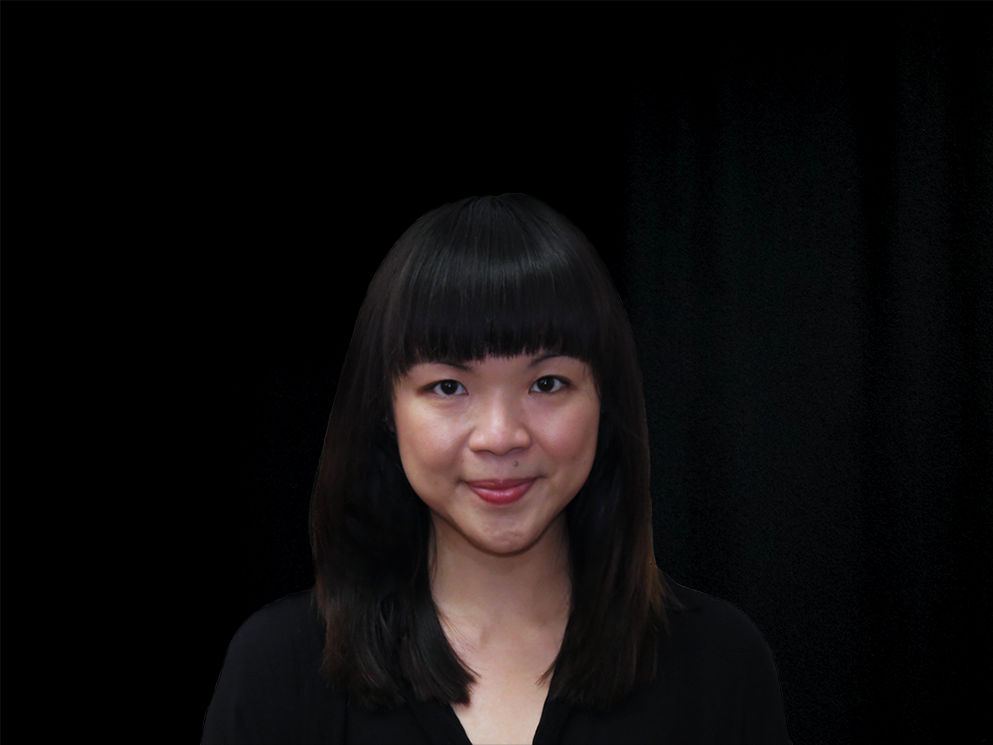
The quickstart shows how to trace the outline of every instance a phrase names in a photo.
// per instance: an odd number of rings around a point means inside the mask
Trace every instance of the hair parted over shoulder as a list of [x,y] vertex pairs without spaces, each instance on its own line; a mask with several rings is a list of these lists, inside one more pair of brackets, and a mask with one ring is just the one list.
[[602,406],[595,458],[589,478],[566,509],[572,585],[571,610],[561,649],[552,669],[549,696],[579,707],[606,709],[656,672],[658,634],[665,628],[665,591],[653,552],[647,424],[642,382],[630,324],[604,264],[583,233],[564,217],[535,198],[520,194],[463,199],[426,213],[398,239],[375,275],[359,312],[334,401],[312,497],[310,527],[316,575],[314,595],[327,628],[322,672],[370,710],[398,705],[406,698],[468,704],[473,677],[449,645],[432,599],[429,574],[430,512],[407,483],[391,425],[394,385],[415,363],[441,360],[464,361],[553,350],[582,360],[591,366]]

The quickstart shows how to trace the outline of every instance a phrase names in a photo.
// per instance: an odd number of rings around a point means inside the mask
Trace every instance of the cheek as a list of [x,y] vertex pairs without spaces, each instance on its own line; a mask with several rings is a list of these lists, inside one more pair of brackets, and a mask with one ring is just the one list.
[[595,453],[599,423],[599,413],[596,409],[592,411],[580,411],[562,421],[551,436],[551,444],[558,458],[578,465],[591,466]]
[[458,456],[457,433],[453,432],[451,426],[431,418],[408,413],[397,417],[396,425],[398,446],[403,467],[410,481],[427,478],[454,465]]

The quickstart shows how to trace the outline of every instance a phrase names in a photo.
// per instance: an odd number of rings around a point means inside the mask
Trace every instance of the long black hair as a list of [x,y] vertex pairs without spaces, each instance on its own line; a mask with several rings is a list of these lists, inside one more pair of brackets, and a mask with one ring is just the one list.
[[462,361],[551,350],[580,359],[591,366],[602,406],[595,459],[587,481],[566,509],[572,587],[570,615],[561,648],[553,667],[549,695],[580,707],[609,708],[637,684],[655,676],[658,633],[664,628],[666,591],[654,562],[646,417],[641,376],[631,328],[605,266],[581,230],[541,201],[522,194],[462,199],[427,213],[400,237],[374,276],[358,316],[333,405],[312,498],[310,527],[316,571],[315,597],[327,627],[322,671],[369,709],[395,706],[408,697],[467,704],[473,677],[446,641],[432,598],[428,573],[431,514],[406,481],[391,424],[393,391],[397,380],[419,361]]

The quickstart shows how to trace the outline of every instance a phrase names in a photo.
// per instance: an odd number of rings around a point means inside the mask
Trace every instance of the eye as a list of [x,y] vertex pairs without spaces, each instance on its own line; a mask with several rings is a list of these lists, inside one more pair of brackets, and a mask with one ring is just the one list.
[[567,381],[555,376],[544,376],[535,381],[531,388],[531,392],[546,393],[553,393],[563,388],[567,385]]
[[465,390],[461,383],[454,380],[445,380],[434,384],[429,387],[429,391],[444,397],[449,397],[464,394]]

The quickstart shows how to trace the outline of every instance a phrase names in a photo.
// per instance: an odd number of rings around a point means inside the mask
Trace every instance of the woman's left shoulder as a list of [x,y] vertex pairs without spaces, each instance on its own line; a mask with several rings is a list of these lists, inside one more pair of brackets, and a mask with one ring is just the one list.
[[783,701],[772,653],[755,624],[733,604],[678,584],[662,575],[667,591],[667,625],[661,633],[657,674],[653,681],[639,685],[610,712],[572,711],[563,731],[560,743],[621,742],[634,744],[666,742],[672,745],[785,745],[789,744]]
[[666,577],[670,600],[667,610],[669,634],[680,648],[694,648],[699,646],[701,652],[708,650],[713,654],[719,654],[727,662],[729,654],[735,657],[757,656],[762,658],[771,657],[771,651],[760,631],[747,615],[730,602],[678,584]]
[[653,698],[666,702],[670,720],[666,728],[671,742],[715,743],[728,742],[751,743],[788,743],[785,709],[773,652],[757,627],[742,611],[729,602],[683,586],[665,577],[673,607],[667,615],[668,627],[662,647]]

